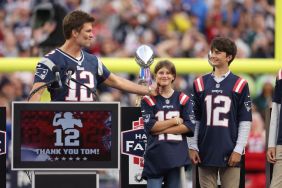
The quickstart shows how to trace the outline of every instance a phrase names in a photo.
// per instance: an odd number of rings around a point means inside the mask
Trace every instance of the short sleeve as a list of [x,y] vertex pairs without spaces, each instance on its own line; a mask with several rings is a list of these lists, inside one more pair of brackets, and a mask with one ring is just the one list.
[[105,81],[109,76],[110,74],[111,73],[101,61],[98,57],[97,60],[98,60],[98,64],[97,79],[98,85]]
[[142,100],[141,101],[141,109],[142,117],[144,121],[144,130],[146,134],[150,134],[150,132],[152,128],[155,124],[157,120],[154,113],[153,108],[154,110],[154,106],[150,106],[144,99]]
[[186,135],[186,136],[191,137],[195,136],[194,135],[195,125],[195,117],[193,107],[194,109],[193,105],[194,103],[190,98],[188,101],[183,107],[181,111],[181,117],[183,120],[183,124],[191,130],[192,131],[189,131]]
[[244,88],[243,89],[241,94],[240,94],[238,110],[239,116],[239,122],[244,121],[252,121],[252,104],[250,96],[248,84],[245,84]]
[[52,68],[54,65],[54,63],[50,61],[50,60],[46,58],[42,58],[38,63],[36,67],[34,79],[34,83],[38,82],[42,82],[46,83],[54,79],[54,74],[52,72]]

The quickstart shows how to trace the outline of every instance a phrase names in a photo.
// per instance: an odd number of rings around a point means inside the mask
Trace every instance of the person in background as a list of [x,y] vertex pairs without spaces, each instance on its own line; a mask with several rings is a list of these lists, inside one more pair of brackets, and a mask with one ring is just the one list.
[[282,113],[281,109],[282,93],[282,69],[280,69],[277,75],[274,92],[272,104],[271,118],[270,122],[269,133],[268,147],[267,154],[267,158],[268,162],[273,163],[274,165],[272,178],[270,186],[272,188],[277,188],[282,186],[282,128],[281,130],[282,124]]
[[273,93],[274,88],[273,87],[272,83],[268,81],[263,84],[261,94],[255,98],[254,98],[253,102],[256,106],[257,107],[257,111],[260,113],[264,120],[265,120],[265,111],[269,109],[271,106],[272,99]]

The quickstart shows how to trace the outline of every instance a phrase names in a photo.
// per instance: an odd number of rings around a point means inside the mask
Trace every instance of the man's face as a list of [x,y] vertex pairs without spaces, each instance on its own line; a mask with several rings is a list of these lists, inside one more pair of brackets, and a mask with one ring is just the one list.
[[213,49],[211,52],[210,61],[211,65],[217,67],[228,66],[228,63],[232,57],[231,55],[227,56],[226,52],[223,52],[216,49]]
[[92,23],[84,23],[83,27],[82,28],[78,33],[77,31],[76,40],[77,42],[80,46],[88,48],[92,45],[93,41],[93,28]]

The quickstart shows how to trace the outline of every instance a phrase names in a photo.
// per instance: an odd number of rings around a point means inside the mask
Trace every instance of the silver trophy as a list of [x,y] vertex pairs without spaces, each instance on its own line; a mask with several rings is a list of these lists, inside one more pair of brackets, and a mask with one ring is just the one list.
[[[151,66],[154,60],[154,54],[152,48],[147,45],[140,45],[136,51],[135,58],[135,60],[140,67],[139,75],[139,79],[138,84],[143,85],[151,85],[152,83],[151,75],[150,70],[150,64]],[[140,106],[140,100],[141,100],[140,96],[139,96],[136,101],[136,106]]]

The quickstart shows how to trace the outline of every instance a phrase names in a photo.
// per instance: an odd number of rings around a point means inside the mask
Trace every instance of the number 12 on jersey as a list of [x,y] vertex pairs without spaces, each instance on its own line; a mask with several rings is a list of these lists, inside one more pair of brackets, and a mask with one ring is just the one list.
[[[170,119],[175,117],[179,117],[179,111],[169,111],[165,113],[164,111],[158,111],[155,116],[158,118],[158,121],[162,121]],[[159,140],[176,141],[182,141],[182,135],[180,134],[181,135],[173,134],[161,134],[157,136]]]
[[[214,96],[210,95],[208,95],[205,97],[206,109],[206,116],[207,123],[206,121],[207,126],[219,126],[228,127],[229,121],[229,119],[225,118],[220,119],[220,115],[223,114],[227,114],[230,110],[231,104],[231,100],[229,97],[221,95]],[[220,106],[213,107],[218,104],[223,104]]]

